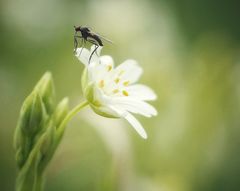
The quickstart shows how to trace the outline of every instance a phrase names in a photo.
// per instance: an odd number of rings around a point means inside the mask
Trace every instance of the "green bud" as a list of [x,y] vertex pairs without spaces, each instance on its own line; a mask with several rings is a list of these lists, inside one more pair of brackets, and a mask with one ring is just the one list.
[[39,81],[32,92],[25,100],[23,104],[21,109],[19,118],[15,133],[14,140],[14,146],[16,150],[16,158],[19,169],[23,166],[26,161],[36,142],[41,136],[44,132],[47,126],[49,119],[49,117],[54,109],[54,98],[55,100],[54,88],[51,73],[47,72]]
[[44,127],[44,123],[47,121],[48,117],[43,103],[41,98],[37,92],[33,92],[24,102],[20,112],[20,116],[18,122],[14,139],[14,144],[15,148],[17,151],[16,159],[17,159],[19,165],[21,166],[27,158],[34,144],[36,136],[42,131]]
[[37,91],[40,95],[43,101],[46,108],[48,114],[50,114],[54,111],[55,101],[55,92],[54,85],[51,73],[50,72],[46,72],[43,76],[39,81],[36,86],[35,85],[34,91]]
[[19,170],[16,185],[16,190],[19,191],[42,190],[42,177],[47,166],[54,154],[62,137],[67,120],[69,109],[68,98],[65,98],[55,107],[55,97],[54,86],[51,73],[46,72],[37,84],[30,95],[25,100],[22,106],[14,137],[14,146],[16,150],[16,159]]
[[46,167],[51,159],[56,149],[55,145],[56,139],[56,128],[52,120],[51,120],[46,129],[46,130],[43,135],[39,138],[39,142],[36,144],[39,144],[39,150],[41,154],[42,158],[38,165],[39,171],[42,172],[43,172]]
[[66,116],[69,110],[69,100],[67,97],[63,99],[58,105],[55,111],[54,115],[54,119],[56,127],[57,128],[58,128],[63,120]]
[[[41,131],[41,129],[46,120],[47,120],[48,116],[45,109],[44,104],[41,98],[38,93],[33,92],[32,96],[30,99],[32,98],[31,102],[26,104],[26,110],[23,110],[22,116],[23,116],[20,120],[19,128],[21,128],[21,129],[25,135],[29,136],[33,136],[40,131]],[[24,115],[24,112],[26,112],[26,115]]]

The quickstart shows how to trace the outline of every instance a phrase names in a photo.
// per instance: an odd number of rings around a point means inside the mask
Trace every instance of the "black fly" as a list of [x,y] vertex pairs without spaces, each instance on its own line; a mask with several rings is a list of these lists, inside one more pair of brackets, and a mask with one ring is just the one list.
[[[89,58],[89,64],[93,55],[97,50],[100,47],[98,46],[103,46],[103,44],[102,39],[107,41],[108,42],[112,43],[111,41],[90,30],[90,28],[89,27],[79,26],[78,27],[74,26],[75,30],[74,39],[74,52],[75,52],[78,46],[78,39],[81,39],[81,47],[83,44],[83,48],[85,46],[86,42],[88,42],[96,46],[95,47],[95,48],[91,54]],[[78,34],[79,32],[80,34],[80,35]],[[81,55],[81,52],[80,53]]]

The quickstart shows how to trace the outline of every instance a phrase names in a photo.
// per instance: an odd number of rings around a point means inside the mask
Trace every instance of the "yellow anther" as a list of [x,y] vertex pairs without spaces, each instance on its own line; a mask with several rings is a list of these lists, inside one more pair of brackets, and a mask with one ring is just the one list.
[[104,80],[101,80],[99,83],[99,87],[102,88],[104,87]]
[[124,96],[128,96],[129,95],[127,91],[125,90],[123,90],[122,93]]
[[124,87],[125,86],[128,86],[130,82],[128,81],[127,81],[123,82]]
[[107,71],[111,71],[112,70],[112,66],[110,65],[107,66]]
[[119,92],[119,90],[118,89],[114,89],[112,92],[115,94]]
[[118,78],[117,77],[114,81],[116,82],[114,83],[119,83],[120,79]]

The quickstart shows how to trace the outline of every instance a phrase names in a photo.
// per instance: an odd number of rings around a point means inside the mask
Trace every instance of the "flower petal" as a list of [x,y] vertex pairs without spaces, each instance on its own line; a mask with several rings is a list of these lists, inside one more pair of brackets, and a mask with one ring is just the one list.
[[147,117],[156,116],[157,114],[157,112],[155,108],[149,104],[143,101],[134,99],[129,97],[116,97],[111,99],[110,104],[111,104],[115,106],[123,108],[123,109],[133,113],[139,114]]
[[107,73],[111,72],[114,63],[112,58],[113,57],[105,55],[107,56],[101,56],[99,59],[99,63],[93,66],[91,65],[89,68],[91,72],[91,76],[92,76],[94,81],[98,82],[99,80],[103,80],[107,77],[109,77],[109,74]]
[[114,66],[114,62],[112,57],[108,55],[103,55],[105,56],[101,56],[100,59],[100,65],[102,65],[108,68],[105,69],[109,70],[113,69]]
[[140,77],[143,71],[142,69],[135,60],[129,59],[125,61],[116,68],[116,74],[123,80],[128,80],[129,82],[129,84],[135,83]]
[[94,50],[95,50],[96,46],[92,45],[94,46],[92,46],[90,52],[88,49],[81,47],[82,48],[77,48],[76,51],[75,56],[86,66],[90,65],[89,64],[89,61],[90,61],[91,66],[93,64],[95,64],[99,62],[99,57],[102,47],[98,47],[96,52],[92,55],[91,60],[89,60],[90,58],[91,55]]
[[81,62],[86,66],[88,65],[88,63],[90,55],[90,51],[88,49],[84,48],[77,48],[76,51],[75,55],[80,61]]
[[[90,51],[89,59],[90,59],[90,56],[92,56],[90,62],[90,64],[88,65],[94,66],[99,64],[99,59],[102,48],[101,46],[98,46],[97,50],[95,45],[92,45]],[[88,59],[88,64],[89,62],[89,61]],[[95,51],[94,53],[92,52]],[[96,48],[96,52],[95,50]]]
[[129,113],[125,116],[125,118],[132,126],[138,133],[142,138],[147,139],[147,134],[146,132],[139,121],[132,115]]
[[147,134],[146,132],[139,121],[131,114],[129,112],[122,110],[122,109],[115,106],[110,106],[112,110],[114,110],[121,116],[127,120],[137,132],[142,138],[147,139]]
[[149,101],[147,100],[156,100],[157,96],[153,90],[149,87],[145,85],[139,84],[135,84],[137,85],[133,85],[126,87],[126,91],[128,92],[129,96],[134,98],[136,99]]

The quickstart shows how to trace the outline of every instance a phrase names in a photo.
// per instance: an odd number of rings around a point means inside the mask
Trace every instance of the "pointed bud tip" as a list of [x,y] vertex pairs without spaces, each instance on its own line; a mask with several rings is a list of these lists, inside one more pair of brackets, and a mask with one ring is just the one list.
[[70,98],[66,97],[62,99],[64,100],[61,101],[62,104],[67,105],[69,104],[69,99]]
[[47,80],[47,79],[50,80],[52,79],[52,73],[49,71],[45,72],[45,74],[43,76],[43,78]]

